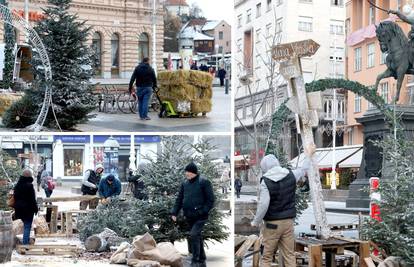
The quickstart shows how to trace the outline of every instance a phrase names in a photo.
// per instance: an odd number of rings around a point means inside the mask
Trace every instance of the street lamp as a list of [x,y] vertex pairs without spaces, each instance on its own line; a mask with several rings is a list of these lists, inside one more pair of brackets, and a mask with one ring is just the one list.
[[117,140],[111,136],[104,142],[104,162],[105,174],[112,174],[116,177],[118,178],[118,158],[119,160],[118,151],[120,146]]
[[217,44],[215,44],[215,48],[216,56],[215,54],[216,62],[216,71],[218,71],[218,55],[219,45]]
[[158,0],[153,0],[152,20],[152,33],[153,37],[152,44],[152,66],[155,72],[157,71],[156,58],[156,21],[157,23],[156,14],[156,1]]

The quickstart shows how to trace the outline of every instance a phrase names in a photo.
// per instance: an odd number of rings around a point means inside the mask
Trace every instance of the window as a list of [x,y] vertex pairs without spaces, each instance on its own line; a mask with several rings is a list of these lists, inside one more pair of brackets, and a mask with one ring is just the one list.
[[246,118],[252,118],[253,116],[253,112],[252,108],[253,110],[253,105],[249,105],[248,107],[247,105],[246,112]]
[[283,4],[283,0],[277,0],[277,5],[279,6]]
[[355,73],[357,71],[361,71],[362,67],[362,59],[361,48],[359,47],[360,48],[355,48],[354,50],[355,54],[354,63],[354,69]]
[[367,45],[367,68],[369,68],[374,67],[375,59],[375,44],[373,43]]
[[251,9],[248,9],[246,13],[246,23],[252,22],[251,21]]
[[348,133],[348,145],[353,145],[353,127],[351,128],[350,129]]
[[237,109],[237,117],[235,119],[237,122],[237,118],[240,119],[244,119],[244,116],[243,118],[244,111],[243,107],[241,107]]
[[383,98],[385,102],[385,103],[389,103],[388,98],[389,93],[388,82],[385,82],[380,84],[380,88],[381,92],[380,93]]
[[242,50],[242,39],[241,38],[236,41],[237,52],[241,52]]
[[333,20],[331,20],[330,28],[330,32],[331,34],[342,35],[344,34],[344,28],[343,21]]
[[410,99],[409,98],[409,103],[410,105],[414,105],[414,86],[409,86],[408,88]]
[[380,60],[380,64],[385,64],[386,63],[387,53],[381,52]]
[[357,94],[355,94],[354,105],[354,112],[356,113],[361,112],[361,96]]
[[237,19],[237,23],[238,27],[241,27],[242,25],[242,15],[238,15]]
[[343,0],[331,0],[331,5],[341,7],[343,6]]
[[325,119],[333,119],[333,99],[325,99],[324,103],[324,107]]
[[219,40],[223,40],[224,33],[221,31],[219,31]]
[[243,51],[244,59],[243,63],[244,63],[245,70],[248,74],[252,73],[253,69],[253,43],[252,45],[253,39],[252,41],[253,35],[252,30],[250,30],[245,32],[244,33],[244,42]]
[[369,24],[375,24],[375,8],[372,6],[370,6],[369,11]]
[[67,148],[65,149],[64,150],[64,175],[67,176],[82,176],[83,174],[83,152],[84,150],[80,148]]
[[267,2],[267,11],[270,11],[272,8],[272,0],[266,0]]
[[119,35],[115,33],[111,35],[111,75],[114,76],[119,76]]
[[312,20],[313,20],[312,17],[304,17],[300,16],[299,18],[299,22],[298,29],[300,31],[312,32],[313,25]]
[[260,64],[263,63],[263,58],[262,60],[261,54],[256,54],[256,65],[255,69],[259,69],[260,68]]
[[223,47],[221,46],[219,46],[218,51],[219,54],[222,54],[223,52]]
[[281,33],[282,31],[283,22],[282,18],[279,18],[276,22],[276,33]]
[[256,38],[255,39],[256,43],[260,43],[261,35],[260,37],[261,33],[261,29],[259,28],[257,29],[256,30]]
[[266,25],[266,38],[268,38],[272,36],[271,30],[272,24],[270,23]]
[[102,38],[100,33],[96,32],[93,34],[92,41],[92,47],[95,54],[96,58],[94,66],[95,71],[95,75],[98,76],[102,75]]
[[138,52],[138,61],[141,62],[142,62],[143,58],[148,57],[149,57],[149,39],[148,34],[144,33],[143,33],[139,35]]
[[397,0],[397,10],[400,11],[402,10],[402,0]]
[[258,3],[256,6],[256,18],[260,17],[261,15],[261,3]]

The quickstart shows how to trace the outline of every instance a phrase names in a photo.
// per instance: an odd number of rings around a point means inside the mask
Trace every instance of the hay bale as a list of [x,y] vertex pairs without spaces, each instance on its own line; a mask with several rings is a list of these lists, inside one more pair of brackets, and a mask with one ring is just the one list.
[[50,233],[50,231],[48,225],[44,216],[36,216],[34,220],[34,227],[36,235],[45,235]]
[[16,102],[21,99],[22,96],[21,95],[9,94],[0,94],[0,116],[1,116],[6,112],[4,111],[8,110],[13,103]]
[[212,85],[213,79],[211,75],[202,71],[184,70],[180,70],[176,71],[163,71],[158,74],[159,93],[162,101],[170,101],[177,112],[188,113],[181,110],[177,105],[183,101],[187,101],[191,103],[191,109],[187,112],[196,113],[206,113],[211,111],[212,102],[211,101],[213,92],[212,91]]

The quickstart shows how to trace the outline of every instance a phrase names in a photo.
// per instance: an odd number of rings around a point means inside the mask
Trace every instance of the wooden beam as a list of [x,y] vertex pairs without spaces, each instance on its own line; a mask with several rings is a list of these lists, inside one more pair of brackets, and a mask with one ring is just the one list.
[[52,233],[52,234],[57,232],[57,227],[58,211],[58,206],[53,206],[51,207],[52,211],[51,214],[50,229],[50,233]]
[[[259,267],[260,257],[260,251],[259,253],[255,253],[253,256],[253,267]],[[259,237],[254,244],[253,249],[255,251],[259,251],[261,246],[261,241]]]
[[95,199],[99,199],[99,197],[98,196],[86,195],[78,195],[80,196],[62,197],[58,197],[42,198],[42,201],[45,202],[65,202],[78,201],[91,200]]
[[376,267],[376,266],[373,261],[371,257],[366,257],[368,258],[364,258],[363,261],[365,262],[366,266],[371,267]]
[[256,241],[259,238],[255,235],[250,235],[235,254],[236,259],[238,259],[243,258],[246,253],[250,248]]
[[320,245],[309,245],[308,248],[309,263],[309,267],[322,267],[322,246]]
[[67,237],[71,237],[73,236],[73,232],[72,217],[72,213],[70,212],[66,212],[66,233]]
[[367,241],[362,241],[360,242],[359,251],[359,257],[360,267],[369,267],[368,263],[367,265],[364,259],[366,258],[370,258],[370,249],[369,242]]

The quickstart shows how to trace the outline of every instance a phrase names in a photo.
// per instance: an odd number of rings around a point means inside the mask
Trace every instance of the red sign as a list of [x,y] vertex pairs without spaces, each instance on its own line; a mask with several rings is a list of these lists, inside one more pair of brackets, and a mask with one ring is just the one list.
[[[39,21],[45,18],[45,15],[42,14],[35,11],[29,11],[28,18],[29,16],[29,21]],[[15,12],[20,16],[23,18],[25,17],[24,12],[23,10],[12,10]]]
[[382,221],[380,215],[380,209],[379,205],[375,203],[371,203],[370,206],[370,214],[371,218],[372,218],[380,222]]
[[379,178],[377,177],[371,177],[369,181],[370,181],[370,190],[372,191],[376,191],[379,187]]

